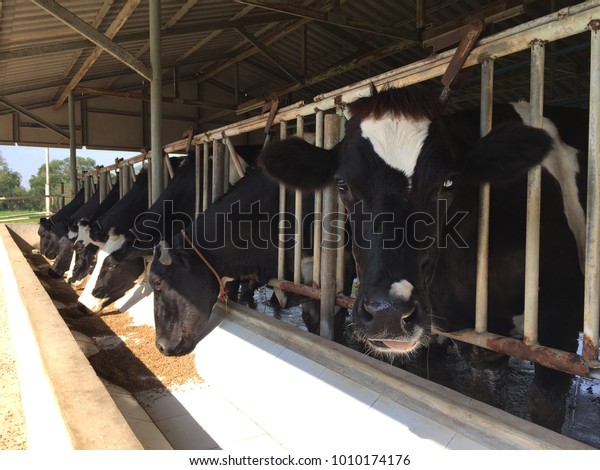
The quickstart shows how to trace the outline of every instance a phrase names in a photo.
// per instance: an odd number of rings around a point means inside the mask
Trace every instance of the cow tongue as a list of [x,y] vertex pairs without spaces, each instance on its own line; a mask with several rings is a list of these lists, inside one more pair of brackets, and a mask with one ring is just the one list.
[[412,349],[414,347],[415,343],[414,341],[408,341],[386,340],[381,340],[382,343],[389,348],[393,350],[400,351],[408,351]]

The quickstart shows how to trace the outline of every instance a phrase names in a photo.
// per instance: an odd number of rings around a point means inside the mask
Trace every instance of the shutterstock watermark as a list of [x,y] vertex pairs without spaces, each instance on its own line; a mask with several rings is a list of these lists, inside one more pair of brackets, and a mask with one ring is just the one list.
[[[303,214],[301,218],[290,212],[275,214],[264,209],[259,200],[244,208],[236,201],[227,212],[217,212],[199,213],[194,220],[189,214],[174,211],[173,201],[164,201],[162,214],[151,212],[140,213],[136,218],[134,247],[155,243],[162,239],[169,240],[179,236],[182,229],[186,230],[189,238],[193,240],[194,244],[204,250],[218,250],[227,247],[243,250],[265,250],[277,248],[281,241],[286,249],[293,248],[300,237],[303,250],[313,249],[313,233],[317,223],[322,223],[322,236],[321,247],[333,249],[353,243],[356,248],[368,250],[379,247],[385,250],[397,250],[404,247],[416,250],[426,250],[434,247],[443,249],[452,246],[463,248],[469,247],[460,232],[461,225],[469,213],[464,211],[449,211],[447,200],[438,200],[435,212],[412,212],[404,216],[394,212],[373,213],[364,209],[362,203],[357,203],[350,212],[333,212],[317,218],[314,212]],[[296,236],[298,232],[303,233],[301,237]]]

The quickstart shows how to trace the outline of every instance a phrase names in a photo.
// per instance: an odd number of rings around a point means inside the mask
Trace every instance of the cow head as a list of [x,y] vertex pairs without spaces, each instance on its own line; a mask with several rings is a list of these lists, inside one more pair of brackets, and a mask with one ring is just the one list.
[[456,231],[454,243],[460,243],[460,212],[465,198],[477,199],[477,188],[482,181],[501,183],[514,180],[543,159],[552,144],[546,132],[523,125],[518,119],[509,124],[497,127],[485,137],[479,138],[478,114],[469,122],[447,114],[438,99],[420,88],[411,87],[402,89],[390,89],[349,104],[350,117],[343,141],[331,150],[313,147],[299,138],[270,144],[260,157],[261,164],[275,179],[291,187],[308,190],[334,183],[349,214],[353,233],[353,250],[360,286],[353,310],[353,321],[356,333],[367,346],[383,354],[407,354],[426,343],[432,323],[437,326],[446,314],[442,311],[432,311],[427,293],[440,251],[448,246],[448,230]]
[[[191,250],[178,245],[171,249],[164,241],[156,248],[150,271],[149,280],[154,292],[154,313],[156,329],[156,346],[162,354],[178,356],[190,353],[204,334],[204,328],[208,322],[210,314],[219,294],[219,286],[214,276],[207,266]],[[176,237],[173,242],[177,244],[180,237]]]
[[58,244],[58,237],[53,232],[54,224],[52,219],[43,217],[44,218],[40,218],[40,223],[38,229],[38,234],[40,237],[40,253],[50,259],[54,259],[58,254],[59,247]]
[[123,246],[109,254],[104,260],[101,266],[92,294],[95,298],[106,299],[105,304],[106,305],[124,296],[126,292],[134,286],[136,281],[143,273],[145,268],[144,253],[137,250],[132,246],[131,242],[127,241]]
[[74,249],[76,256],[74,265],[71,271],[71,274],[67,281],[72,284],[77,285],[89,274],[94,265],[96,255],[99,249],[97,245],[91,244],[85,245],[81,240],[74,243]]

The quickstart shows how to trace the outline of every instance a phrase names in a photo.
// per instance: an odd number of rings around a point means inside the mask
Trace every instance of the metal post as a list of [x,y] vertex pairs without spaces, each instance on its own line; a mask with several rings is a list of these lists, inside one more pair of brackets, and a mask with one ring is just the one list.
[[199,145],[195,145],[195,205],[194,214],[197,215],[201,210],[201,199],[202,183],[201,179],[202,169],[202,157],[201,150]]
[[130,189],[130,166],[127,164],[123,164],[120,169],[121,181],[121,197],[125,195]]
[[[488,289],[488,276],[489,268],[488,264],[489,244],[489,221],[490,187],[489,183],[482,183],[480,190],[480,201],[478,227],[477,275],[476,286],[476,315],[475,330],[480,333],[487,331]],[[494,64],[492,60],[486,60],[481,65],[481,104],[480,127],[480,135],[485,136],[491,128],[493,93],[493,66]]]
[[156,201],[159,197],[164,185],[163,166],[163,157],[161,131],[162,111],[162,81],[161,50],[161,0],[152,0],[149,5],[150,55],[152,72],[151,91],[151,158],[152,162],[151,171],[151,188],[152,202]]
[[230,153],[228,148],[225,144],[223,147],[223,193],[225,193],[229,190],[230,182]]
[[[528,345],[534,345],[538,343],[538,316],[540,229],[541,185],[542,170],[540,165],[529,170],[527,182],[527,208],[525,278],[524,321],[524,342]],[[534,41],[531,45],[530,107],[530,117],[529,124],[534,127],[542,128],[544,78],[545,44],[541,41]]]
[[[321,223],[322,217],[323,192],[319,190],[315,191],[314,210],[314,222],[313,245],[313,283],[320,286],[321,280],[321,247],[322,227]],[[315,145],[318,147],[323,147],[324,133],[324,115],[323,111],[319,110],[316,113]]]
[[90,175],[86,173],[83,177],[84,189],[84,202],[88,202],[91,196],[91,175]]
[[212,200],[213,202],[223,194],[223,180],[224,164],[223,166],[224,154],[223,147],[220,141],[214,139],[213,144],[213,150],[212,193]]
[[[339,216],[337,223],[337,238],[338,236],[337,253],[336,277],[337,291],[339,292],[343,291],[345,283],[345,246],[347,242],[345,235],[345,217],[344,219],[345,211],[345,207],[341,199],[338,194],[337,199],[337,209]],[[346,120],[343,116],[343,113],[340,113],[339,126],[339,140],[341,141],[345,135],[345,124]]]
[[65,192],[64,183],[60,181],[59,186],[60,195],[59,198],[59,209],[62,209],[65,205]]
[[[286,207],[286,188],[283,184],[279,184],[279,204],[278,245],[278,279],[284,279],[285,275],[285,249]],[[287,136],[287,126],[285,121],[280,122],[280,140],[285,140]]]
[[[337,192],[333,184],[323,189],[323,212],[321,258],[321,281],[320,285],[321,291],[320,314],[320,336],[330,339],[334,339],[334,321],[337,289],[336,282],[336,258],[337,250],[335,221],[337,206]],[[339,116],[332,114],[326,114],[324,125],[324,148],[331,149],[339,140]]]
[[203,145],[203,181],[202,188],[203,192],[202,205],[202,211],[206,210],[209,204],[209,162],[209,145],[207,141]]
[[[302,191],[296,189],[295,194],[295,205],[294,209],[295,225],[294,265],[293,276],[293,283],[300,284],[302,281],[302,272],[301,268],[302,262],[302,252],[303,234],[302,230],[303,214],[303,198]],[[296,120],[296,135],[303,138],[304,132],[304,120],[302,116],[298,116]]]
[[70,140],[69,138],[70,148],[70,173],[71,191],[73,198],[78,191],[77,176],[76,146],[76,134],[75,111],[73,92],[69,92],[68,99],[68,110],[69,132]]
[[584,338],[582,355],[586,361],[598,360],[600,319],[600,295],[599,291],[600,281],[600,185],[598,185],[600,157],[600,21],[594,21],[591,25],[590,101],[589,106],[589,141],[588,164],[586,245],[585,272],[584,323]]
[[103,202],[106,197],[107,193],[107,172],[105,171],[100,171],[99,174],[99,203]]
[[49,148],[46,148],[45,159],[45,167],[46,171],[45,180],[45,205],[46,213],[49,214],[51,209],[50,204],[50,181],[49,158]]

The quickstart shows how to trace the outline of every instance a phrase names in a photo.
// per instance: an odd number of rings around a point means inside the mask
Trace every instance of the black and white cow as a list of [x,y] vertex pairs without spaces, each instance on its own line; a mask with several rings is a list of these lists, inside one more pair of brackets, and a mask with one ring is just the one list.
[[[209,264],[204,262],[181,235],[173,236],[172,247],[161,246],[157,248],[151,265],[149,279],[154,295],[154,311],[156,331],[156,346],[164,355],[183,355],[191,352],[205,333],[205,327],[220,292],[220,288],[216,275],[220,278],[248,278],[263,284],[277,276],[277,243],[278,237],[279,185],[259,169],[251,169],[238,185],[198,215],[192,224],[186,228],[186,234]],[[292,267],[293,238],[291,234],[285,238],[290,243],[286,248],[286,267]],[[303,221],[304,240],[312,240],[310,234],[312,214],[307,214]],[[290,204],[288,227],[294,227],[291,192],[287,200]],[[303,202],[305,207],[312,207],[313,195],[306,195]],[[215,270],[216,274],[211,271],[210,265]],[[287,272],[288,279],[293,273]]]
[[[479,110],[468,110],[451,113],[439,102],[436,96],[418,85],[400,89],[389,89],[350,103],[345,138],[332,151],[314,147],[296,138],[268,146],[259,160],[268,173],[287,185],[305,190],[319,188],[335,181],[352,223],[354,256],[361,285],[352,314],[356,334],[369,348],[385,355],[406,355],[427,344],[432,325],[445,332],[474,327],[476,282],[477,225],[480,182],[491,182],[488,330],[509,337],[523,311],[524,298],[526,199],[526,171],[540,162],[543,168],[540,259],[539,322],[539,343],[572,352],[576,346],[582,307],[583,279],[580,264],[584,249],[585,153],[587,146],[587,111],[575,109],[544,109],[543,131],[527,126],[530,108],[526,102],[494,105],[492,132],[481,138]],[[536,368],[536,378],[549,372],[546,368]]]
[[59,252],[59,242],[60,238],[68,235],[68,223],[71,215],[79,209],[85,202],[85,194],[82,188],[70,202],[50,217],[46,217],[40,218],[40,224],[38,230],[38,234],[40,237],[40,253],[50,259],[55,259]]
[[[193,156],[189,155],[182,162],[168,185],[151,207],[137,216],[132,227],[125,235],[125,242],[121,247],[113,252],[104,260],[91,295],[97,298],[113,300],[121,297],[132,288],[144,269],[144,258],[152,259],[154,248],[162,241],[170,242],[174,234],[194,221],[195,215],[195,195],[196,181]],[[257,145],[236,145],[235,150],[240,159],[242,169],[255,162],[262,147]],[[241,179],[232,164],[229,179],[231,185]]]

